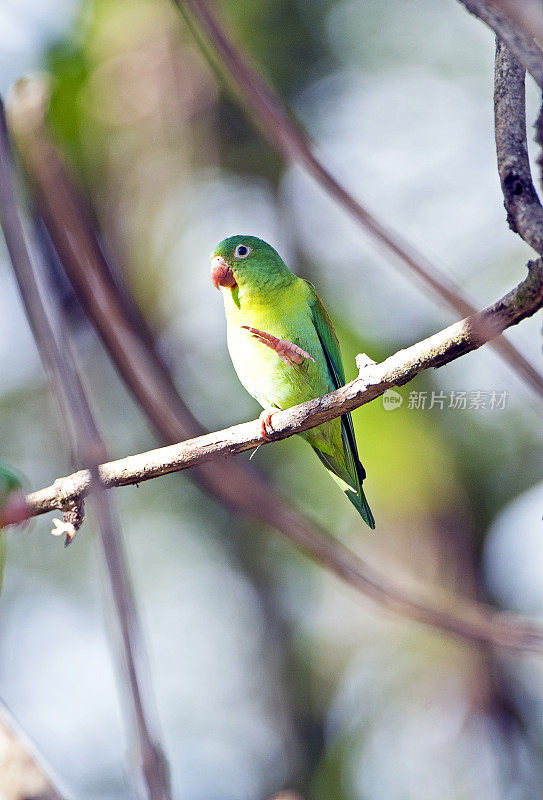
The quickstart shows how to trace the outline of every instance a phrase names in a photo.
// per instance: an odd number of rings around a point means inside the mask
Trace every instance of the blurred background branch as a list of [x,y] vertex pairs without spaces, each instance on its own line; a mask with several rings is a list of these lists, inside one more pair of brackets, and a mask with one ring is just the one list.
[[41,757],[17,724],[4,704],[0,700],[0,797],[6,800],[66,800],[66,795],[59,790],[43,764]]
[[530,38],[538,40],[540,45],[543,43],[543,9],[539,0],[490,0],[492,4],[503,12],[521,28]]
[[[46,274],[41,270],[39,256],[31,255],[17,207],[11,173],[12,169],[10,147],[3,104],[0,99],[0,221],[21,294],[38,349],[48,373],[52,391],[57,398],[69,425],[66,431],[78,462],[89,466],[89,477],[110,589],[113,600],[118,628],[114,642],[119,673],[119,685],[127,710],[127,731],[133,768],[132,777],[139,796],[148,800],[166,800],[170,797],[166,764],[158,737],[158,722],[154,717],[154,701],[150,687],[144,641],[132,591],[118,524],[115,520],[110,498],[102,488],[97,467],[107,454],[83,388],[70,347],[70,342],[63,325],[62,310],[49,287]],[[62,508],[69,513],[82,505],[68,501]]]
[[[537,27],[526,23],[535,21],[528,11],[528,5],[522,0],[511,3],[506,0],[459,0],[467,9],[470,13],[479,18],[495,32],[498,38],[506,44],[523,66],[531,75],[541,89],[543,89],[543,52],[534,39]],[[515,5],[517,10],[512,10]]]

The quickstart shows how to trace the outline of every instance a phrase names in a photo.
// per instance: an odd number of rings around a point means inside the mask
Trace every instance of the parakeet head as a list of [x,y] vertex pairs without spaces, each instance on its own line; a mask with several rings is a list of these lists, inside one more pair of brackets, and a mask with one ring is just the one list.
[[211,254],[211,279],[218,290],[220,286],[232,289],[237,287],[241,289],[258,290],[287,283],[294,279],[293,275],[284,263],[275,249],[259,238],[252,236],[236,235],[223,240],[214,250]]

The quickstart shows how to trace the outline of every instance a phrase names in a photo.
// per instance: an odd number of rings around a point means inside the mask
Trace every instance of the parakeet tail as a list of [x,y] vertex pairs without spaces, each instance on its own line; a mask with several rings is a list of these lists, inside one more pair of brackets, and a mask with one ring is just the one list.
[[364,493],[361,485],[357,494],[353,492],[345,492],[368,526],[373,530],[375,529],[375,520]]
[[332,477],[355,507],[365,522],[372,530],[375,529],[375,521],[372,513],[362,488],[362,482],[365,476],[364,470],[356,454],[354,455],[353,462],[354,471],[357,472],[355,476],[349,475],[344,467],[340,466],[332,457],[312,445],[312,448]]

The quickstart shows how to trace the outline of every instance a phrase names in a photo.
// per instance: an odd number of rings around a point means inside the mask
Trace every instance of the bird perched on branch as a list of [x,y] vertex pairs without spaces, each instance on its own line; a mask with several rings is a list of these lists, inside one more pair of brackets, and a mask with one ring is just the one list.
[[[260,417],[263,437],[269,440],[273,411],[287,408],[328,393],[344,385],[345,379],[338,340],[331,321],[319,297],[311,284],[293,274],[271,246],[257,237],[237,235],[222,241],[211,254],[211,275],[214,285],[222,290],[227,324],[227,343],[234,367],[242,384],[264,409]],[[321,461],[370,527],[375,528],[375,522],[362,488],[365,471],[359,460],[351,415],[347,414],[299,434],[312,446]]]

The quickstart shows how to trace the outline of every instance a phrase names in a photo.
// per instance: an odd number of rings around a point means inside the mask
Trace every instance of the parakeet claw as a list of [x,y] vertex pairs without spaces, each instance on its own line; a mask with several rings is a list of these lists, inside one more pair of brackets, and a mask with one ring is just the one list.
[[276,411],[271,412],[265,409],[261,413],[259,417],[261,424],[261,434],[264,439],[269,442],[273,441],[272,437],[269,435],[273,433],[273,427],[271,423],[271,418]]
[[252,327],[243,325],[242,328],[248,330],[254,338],[276,351],[278,356],[282,361],[290,366],[297,364],[301,364],[304,358],[309,359],[314,362],[315,360],[310,354],[289,340],[283,340],[271,334],[264,332]]

